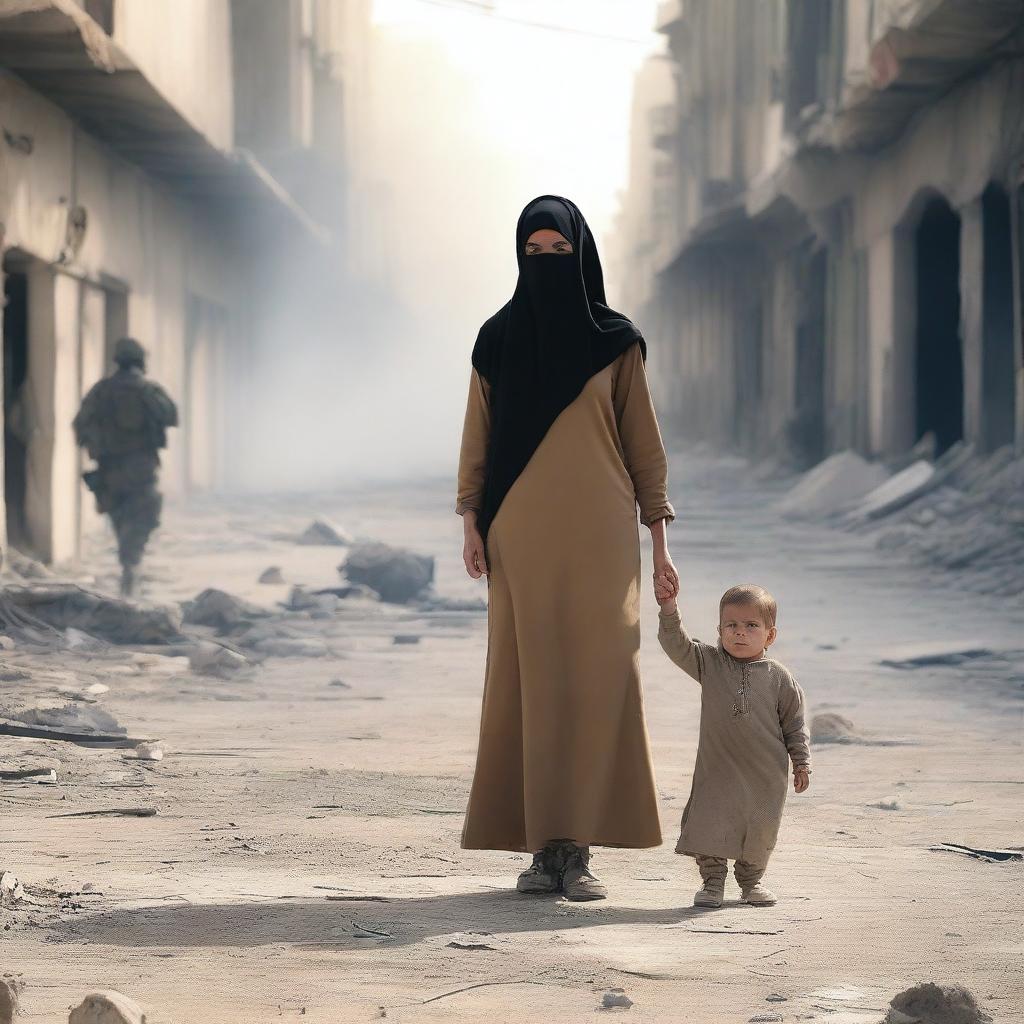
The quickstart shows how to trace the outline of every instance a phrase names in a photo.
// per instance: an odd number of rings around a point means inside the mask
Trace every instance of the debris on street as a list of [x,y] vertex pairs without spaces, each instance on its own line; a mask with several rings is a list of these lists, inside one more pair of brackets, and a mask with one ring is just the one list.
[[1024,861],[1024,850],[1018,849],[983,849],[950,842],[943,842],[929,847],[930,850],[938,852],[948,852],[992,863],[999,863]]
[[20,992],[23,986],[21,979],[9,974],[0,976],[0,1024],[13,1024],[17,1020],[19,1009]]
[[208,588],[199,593],[192,601],[183,603],[183,620],[186,624],[209,626],[221,633],[228,633],[255,619],[269,617],[269,611],[249,602],[244,601],[222,590],[214,588]]
[[963,986],[943,986],[928,982],[916,985],[896,995],[891,1001],[885,1024],[991,1024],[993,1018],[979,1006],[976,997]]
[[182,641],[180,612],[170,606],[150,606],[93,592],[73,583],[54,582],[43,584],[4,587],[3,598],[19,610],[55,629],[63,631],[70,627],[113,644],[167,644]]
[[314,520],[297,538],[297,543],[301,545],[316,546],[350,546],[353,542],[345,533],[324,520]]
[[626,995],[623,989],[618,988],[608,990],[603,994],[600,1009],[604,1010],[623,1009],[629,1009],[634,1005],[632,1000]]
[[262,584],[283,584],[285,581],[283,576],[282,569],[278,566],[271,566],[262,572],[257,581]]
[[72,1010],[68,1019],[68,1024],[146,1024],[146,1017],[141,1008],[133,1001],[118,992],[110,990],[99,990],[88,993],[80,1004]]
[[811,721],[811,741],[816,744],[833,743],[841,744],[854,742],[859,739],[853,722],[843,716],[836,713],[827,712],[814,715]]
[[777,503],[776,508],[781,514],[795,518],[826,517],[849,508],[888,479],[888,472],[883,466],[868,461],[856,453],[846,450],[830,456],[801,476],[798,483]]
[[425,591],[434,580],[435,563],[432,557],[417,554],[406,549],[392,547],[381,542],[360,542],[354,546],[347,559],[339,568],[349,581],[367,585],[388,603],[405,604],[413,600]]

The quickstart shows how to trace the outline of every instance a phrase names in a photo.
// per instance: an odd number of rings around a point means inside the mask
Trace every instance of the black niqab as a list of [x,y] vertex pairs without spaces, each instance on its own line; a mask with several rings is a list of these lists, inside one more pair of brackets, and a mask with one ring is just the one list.
[[[472,356],[473,366],[490,386],[491,423],[483,500],[478,525],[485,538],[501,503],[560,413],[579,396],[587,382],[637,342],[647,356],[641,333],[627,317],[607,307],[601,266],[594,239],[580,210],[568,199],[545,195],[528,204],[521,215],[515,232],[519,278],[512,299],[482,326]],[[525,256],[526,241],[537,229],[553,228],[572,243],[573,253]]]

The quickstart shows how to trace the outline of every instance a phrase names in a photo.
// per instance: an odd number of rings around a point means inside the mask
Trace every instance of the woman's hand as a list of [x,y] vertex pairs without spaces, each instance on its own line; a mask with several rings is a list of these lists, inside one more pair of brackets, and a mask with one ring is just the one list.
[[679,576],[669,553],[667,543],[667,521],[662,519],[654,521],[650,526],[653,544],[655,590],[660,604],[679,596]]
[[464,545],[463,556],[466,570],[471,578],[477,579],[490,574],[486,561],[484,541],[476,525],[476,514],[468,510],[464,515]]

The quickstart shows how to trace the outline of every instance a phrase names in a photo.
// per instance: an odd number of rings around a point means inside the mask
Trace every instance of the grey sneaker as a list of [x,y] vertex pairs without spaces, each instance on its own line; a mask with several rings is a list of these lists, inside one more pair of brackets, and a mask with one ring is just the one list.
[[776,895],[759,883],[756,883],[753,887],[742,890],[742,901],[753,906],[769,906],[774,905],[777,901]]
[[533,856],[533,864],[518,877],[517,890],[523,894],[549,894],[561,891],[563,860],[560,847],[549,845]]
[[704,883],[703,887],[694,896],[693,904],[695,907],[718,908],[722,906],[724,898],[724,883],[716,885],[712,880]]
[[566,855],[564,871],[562,877],[562,885],[566,898],[571,901],[588,901],[606,899],[608,894],[606,887],[589,869],[590,855],[589,847],[583,847],[570,844],[565,847]]

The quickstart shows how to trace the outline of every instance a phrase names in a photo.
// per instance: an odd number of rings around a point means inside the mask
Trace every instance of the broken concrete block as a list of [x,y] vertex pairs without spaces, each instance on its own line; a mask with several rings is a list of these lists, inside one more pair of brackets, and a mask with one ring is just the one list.
[[12,571],[24,579],[47,579],[52,577],[50,570],[40,562],[26,555],[14,548],[9,548],[6,553],[6,562]]
[[623,989],[616,988],[606,991],[602,997],[601,1009],[607,1010],[619,1008],[624,1009],[628,1009],[633,1006],[633,1002],[625,993]]
[[189,655],[189,664],[192,671],[202,674],[225,676],[242,668],[248,663],[246,658],[241,654],[222,645],[210,642],[200,642]]
[[9,907],[21,901],[25,895],[23,886],[19,879],[11,871],[0,871],[0,906]]
[[347,535],[324,520],[315,520],[298,536],[297,543],[302,545],[317,546],[351,546],[352,540]]
[[33,708],[6,716],[11,720],[25,725],[82,734],[125,735],[127,730],[109,713],[97,706],[77,703],[69,703],[61,707],[41,708]]
[[207,588],[191,601],[183,604],[184,621],[190,624],[210,626],[222,632],[232,629],[246,621],[267,616],[270,612],[216,588]]
[[853,516],[860,518],[876,518],[887,514],[902,506],[911,495],[923,493],[922,489],[935,475],[935,467],[929,461],[921,460],[909,466],[886,481],[866,495],[853,511]]
[[804,474],[790,492],[777,503],[776,508],[780,513],[797,518],[806,518],[831,515],[854,505],[885,482],[889,473],[881,465],[867,461],[855,452],[843,451],[832,455]]
[[857,738],[857,732],[853,722],[839,714],[828,712],[814,715],[811,721],[811,739],[813,743],[849,743]]
[[433,581],[435,564],[433,558],[377,542],[360,542],[353,549],[345,563],[338,568],[351,582],[364,584],[374,590],[383,600],[393,603],[404,604],[414,599],[426,590]]
[[101,990],[88,993],[82,1003],[70,1012],[69,1024],[145,1024],[146,1016],[135,1002],[117,992],[110,990]]
[[0,977],[0,1024],[14,1024],[18,1016],[19,998],[22,985],[20,978],[6,974]]
[[147,606],[93,592],[71,583],[41,583],[4,587],[4,598],[26,614],[58,630],[64,630],[71,627],[113,644],[165,644],[182,641],[180,612],[176,608],[160,606]]
[[262,584],[283,584],[285,581],[280,567],[276,566],[272,566],[263,571],[257,581]]
[[991,1024],[993,1018],[979,1006],[975,996],[963,986],[943,986],[933,983],[921,983],[901,992],[891,1000],[889,1013],[885,1019],[886,1024],[904,1024],[907,1020],[919,1024]]
[[122,756],[126,759],[156,762],[161,761],[164,757],[164,749],[159,743],[139,743],[132,751],[128,752]]

